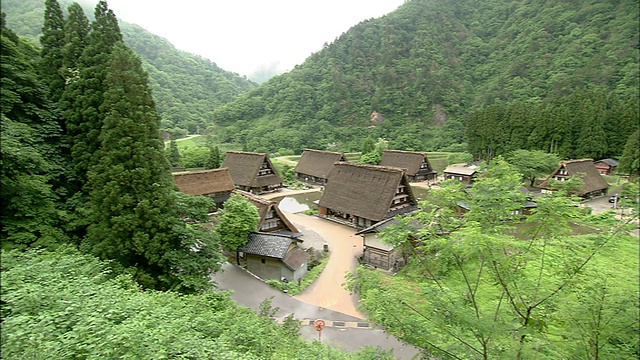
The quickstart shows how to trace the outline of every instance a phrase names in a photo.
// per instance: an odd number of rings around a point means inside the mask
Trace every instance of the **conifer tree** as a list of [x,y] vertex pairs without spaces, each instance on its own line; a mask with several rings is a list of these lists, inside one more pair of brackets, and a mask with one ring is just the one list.
[[[107,116],[100,135],[101,147],[97,153],[99,160],[89,173],[91,206],[91,224],[83,247],[104,259],[114,259],[124,267],[133,270],[137,279],[143,286],[162,289],[173,288],[179,285],[177,269],[187,272],[195,267],[191,264],[187,270],[181,262],[190,255],[193,244],[185,245],[184,223],[180,220],[168,161],[165,156],[159,128],[160,122],[151,93],[146,74],[143,70],[139,58],[126,46],[120,43],[114,47],[112,64],[105,79],[107,91],[104,95],[105,100],[100,110]],[[199,268],[195,277],[206,275],[206,266]]]
[[176,167],[181,166],[181,156],[179,150],[177,146],[177,142],[173,139],[171,139],[169,145],[168,154],[168,158],[171,166]]
[[[64,44],[62,50],[62,75],[66,83],[74,82],[79,76],[79,61],[83,52],[87,45],[87,38],[90,31],[90,24],[85,14],[83,9],[79,4],[75,2],[68,7],[68,15],[64,27]],[[66,99],[68,102],[74,100],[74,98]],[[68,103],[65,107],[69,107]]]
[[49,97],[52,102],[57,103],[60,99],[64,90],[64,80],[61,72],[63,63],[62,58],[62,50],[64,46],[64,27],[65,23],[62,10],[59,4],[56,0],[45,0],[45,9],[44,20],[40,42],[42,46],[41,53],[41,60],[38,68],[44,85],[48,87],[49,91]]
[[111,53],[115,44],[122,41],[122,37],[116,17],[112,10],[108,9],[106,1],[100,0],[95,9],[95,19],[91,26],[91,30],[87,38],[87,44],[79,60],[79,76],[77,80],[69,83],[66,97],[70,102],[70,107],[65,113],[71,150],[71,154],[78,191],[86,182],[88,169],[95,163],[94,154],[99,148],[98,137],[103,124],[104,114],[100,109],[103,99],[103,94],[106,89],[104,83],[107,69],[110,63]]
[[209,156],[205,165],[206,170],[207,169],[216,169],[220,167],[221,165],[220,151],[218,146],[216,145],[211,145],[209,148]]

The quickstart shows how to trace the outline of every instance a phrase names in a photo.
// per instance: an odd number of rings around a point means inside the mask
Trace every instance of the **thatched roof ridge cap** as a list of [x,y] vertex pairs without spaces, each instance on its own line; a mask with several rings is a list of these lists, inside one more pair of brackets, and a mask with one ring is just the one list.
[[182,176],[187,175],[202,174],[211,173],[225,171],[229,171],[228,167],[221,167],[223,168],[210,169],[194,171],[184,172],[172,174],[174,176]]
[[264,153],[253,152],[241,151],[227,151],[227,153],[237,154],[248,155],[266,156],[268,154]]
[[305,148],[303,152],[305,151],[310,152],[324,153],[338,155],[344,155],[344,153],[342,152],[337,152],[325,150],[321,150],[315,149]]
[[271,205],[275,203],[274,201],[269,200],[248,192],[239,189],[236,189],[232,190],[232,193],[236,193],[245,197],[249,199],[248,200],[265,205]]
[[382,171],[396,173],[404,173],[405,171],[404,169],[395,167],[365,164],[360,164],[340,161],[334,164],[334,166],[350,166],[373,170],[376,171]]
[[387,149],[389,150],[384,150],[384,152],[394,153],[407,154],[412,154],[425,156],[428,155],[424,152],[415,151],[397,150],[391,150]]
[[561,164],[570,164],[584,162],[591,162],[595,161],[591,158],[584,158],[582,159],[576,159],[561,161]]

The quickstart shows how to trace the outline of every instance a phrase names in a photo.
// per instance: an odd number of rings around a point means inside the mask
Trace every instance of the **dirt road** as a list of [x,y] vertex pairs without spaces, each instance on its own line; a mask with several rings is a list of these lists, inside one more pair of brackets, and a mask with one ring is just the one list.
[[357,295],[349,293],[342,285],[345,281],[345,274],[355,269],[357,265],[357,259],[362,253],[362,237],[354,235],[355,229],[312,216],[301,214],[286,213],[287,218],[297,226],[302,226],[311,229],[323,238],[328,245],[331,255],[325,269],[315,282],[295,297],[304,302],[353,316],[359,318],[364,319],[363,315],[356,309],[358,301]]

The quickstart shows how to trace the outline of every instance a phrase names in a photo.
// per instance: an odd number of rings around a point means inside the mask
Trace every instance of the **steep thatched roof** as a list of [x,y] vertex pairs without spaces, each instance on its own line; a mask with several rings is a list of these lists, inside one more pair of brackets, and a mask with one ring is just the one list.
[[295,234],[299,234],[298,229],[288,220],[284,214],[279,208],[277,203],[273,201],[263,198],[242,190],[234,189],[233,193],[239,194],[243,196],[249,200],[253,204],[258,208],[258,212],[260,217],[260,225],[265,221],[267,216],[271,210],[275,211],[275,212],[282,222],[284,223],[291,233]]
[[230,175],[229,169],[225,167],[217,169],[192,172],[172,175],[179,190],[184,193],[192,195],[205,195],[234,190],[234,184]]
[[333,167],[334,163],[341,161],[347,161],[343,153],[309,149],[305,149],[294,170],[295,172],[309,175],[320,178],[326,179]]
[[391,204],[398,188],[401,184],[405,185],[413,205],[417,204],[403,170],[397,168],[339,162],[334,165],[322,196],[319,201],[319,206],[361,217],[375,221],[379,221],[394,215],[390,211]]
[[380,161],[380,166],[387,166],[405,169],[407,175],[411,176],[415,176],[420,170],[421,165],[424,159],[429,165],[429,169],[432,169],[427,157],[427,153],[396,150],[385,150]]
[[[261,153],[231,151],[226,153],[225,160],[223,166],[228,167],[233,181],[237,186],[260,187],[270,185],[282,184],[282,180],[273,166],[267,154]],[[259,170],[263,162],[266,161],[274,173],[271,175],[258,177]]]
[[577,176],[581,177],[585,185],[575,193],[582,195],[596,191],[608,189],[609,186],[605,179],[603,178],[594,164],[593,159],[580,159],[578,160],[562,161],[559,166],[540,186],[542,188],[549,188],[549,180],[555,177],[561,170],[566,169],[568,176]]

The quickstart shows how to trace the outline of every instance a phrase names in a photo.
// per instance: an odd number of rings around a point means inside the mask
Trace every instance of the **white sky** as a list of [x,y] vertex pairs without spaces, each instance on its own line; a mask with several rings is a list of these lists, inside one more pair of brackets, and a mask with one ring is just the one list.
[[353,26],[364,20],[379,17],[394,10],[406,0],[216,0],[107,0],[110,9],[123,21],[136,24],[156,35],[166,38],[178,49],[202,56],[212,61],[225,70],[248,76],[261,68],[276,69],[278,73],[289,71],[296,65],[302,63],[311,54],[320,50],[325,42],[330,43]]

